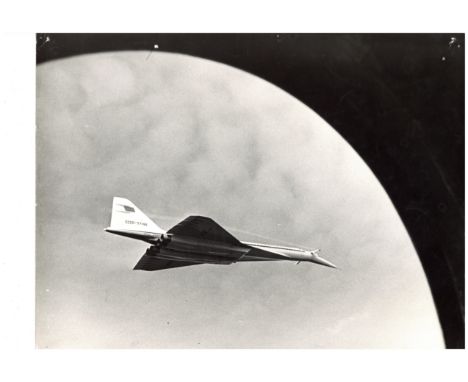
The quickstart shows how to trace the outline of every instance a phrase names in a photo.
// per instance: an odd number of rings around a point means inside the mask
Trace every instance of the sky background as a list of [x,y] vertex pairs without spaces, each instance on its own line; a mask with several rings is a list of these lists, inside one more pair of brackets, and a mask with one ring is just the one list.
[[[295,347],[305,348],[443,347],[441,332],[429,288],[415,250],[388,196],[361,158],[325,121],[303,104],[275,86],[242,71],[202,59],[168,53],[122,52],[80,56],[39,65],[37,69],[37,130],[36,341],[38,347],[165,348]],[[278,262],[194,266],[157,272],[132,271],[148,244],[104,233],[109,223],[113,196],[127,197],[165,230],[192,213],[211,217],[240,239],[322,249],[321,255],[338,266],[337,270],[308,263]]]

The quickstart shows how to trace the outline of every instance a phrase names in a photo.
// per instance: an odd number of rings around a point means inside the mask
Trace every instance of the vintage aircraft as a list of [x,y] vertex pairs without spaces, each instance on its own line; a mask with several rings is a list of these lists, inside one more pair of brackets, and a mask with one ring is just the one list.
[[151,245],[133,269],[150,271],[201,264],[230,264],[242,261],[268,261],[287,260],[299,262],[305,261],[336,268],[332,263],[318,256],[319,250],[310,250],[272,245],[244,242],[238,240],[210,218],[199,216],[189,216],[166,232],[158,226],[130,201],[119,197],[114,197],[110,227],[106,228],[107,232],[147,242]]

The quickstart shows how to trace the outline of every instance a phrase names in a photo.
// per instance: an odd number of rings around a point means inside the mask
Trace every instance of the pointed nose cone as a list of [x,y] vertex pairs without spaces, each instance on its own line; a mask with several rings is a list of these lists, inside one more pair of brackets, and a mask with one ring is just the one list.
[[311,260],[314,262],[318,264],[337,269],[337,266],[330,262],[318,256],[316,256],[314,260]]

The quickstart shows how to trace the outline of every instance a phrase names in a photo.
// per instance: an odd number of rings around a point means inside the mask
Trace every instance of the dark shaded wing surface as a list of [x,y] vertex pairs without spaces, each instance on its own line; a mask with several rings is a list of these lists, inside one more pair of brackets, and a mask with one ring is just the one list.
[[141,270],[152,271],[168,269],[173,268],[201,264],[199,263],[184,261],[178,261],[161,259],[151,256],[145,254],[134,267],[134,270]]
[[210,218],[199,216],[190,216],[170,229],[167,233],[178,235],[191,237],[214,241],[216,242],[227,243],[235,245],[241,245],[240,241],[233,236],[218,224]]

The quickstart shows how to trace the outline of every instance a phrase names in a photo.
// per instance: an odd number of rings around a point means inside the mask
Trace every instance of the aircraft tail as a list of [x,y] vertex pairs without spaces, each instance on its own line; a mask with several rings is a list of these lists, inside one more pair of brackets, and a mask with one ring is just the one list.
[[114,197],[113,200],[111,220],[110,226],[106,230],[108,232],[130,237],[142,239],[149,237],[152,237],[167,233],[157,225],[129,200],[121,197]]

